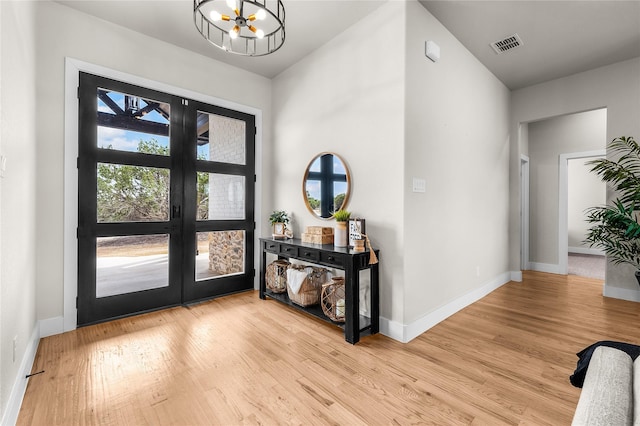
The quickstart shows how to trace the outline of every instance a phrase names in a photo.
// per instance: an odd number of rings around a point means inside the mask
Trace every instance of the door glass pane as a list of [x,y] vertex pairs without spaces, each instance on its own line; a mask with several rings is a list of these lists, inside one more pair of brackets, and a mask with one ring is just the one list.
[[245,137],[246,133],[246,123],[243,121],[223,116],[199,111],[197,115],[198,136],[197,147],[197,159],[234,164],[245,165],[246,163]]
[[196,264],[196,281],[199,281],[211,278],[216,278],[244,273],[245,243],[245,232],[242,230],[198,232],[197,237]]
[[169,238],[167,234],[155,235],[101,237],[97,238],[96,253],[96,298],[98,298],[169,286],[168,276],[169,270],[168,266]]
[[169,220],[169,207],[170,169],[125,165],[97,163],[97,223],[120,222],[138,222],[165,221]]
[[100,148],[160,155],[169,155],[169,127],[170,105],[166,103],[109,90],[98,89],[97,98],[97,146]]
[[197,220],[241,220],[245,219],[245,177],[243,176],[197,172]]

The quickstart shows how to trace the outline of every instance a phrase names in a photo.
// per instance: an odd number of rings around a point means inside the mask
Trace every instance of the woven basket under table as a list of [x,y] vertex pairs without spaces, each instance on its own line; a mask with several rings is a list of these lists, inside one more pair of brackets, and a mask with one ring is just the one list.
[[315,267],[300,265],[295,265],[291,264],[288,269],[295,269],[299,271],[302,271],[308,268],[311,270],[303,282],[297,294],[293,292],[290,285],[287,285],[287,291],[290,300],[294,303],[304,307],[314,305],[319,303],[322,286],[326,281],[327,269],[320,267]]
[[345,322],[345,292],[344,277],[335,277],[330,281],[322,286],[321,297],[321,306],[324,314],[332,320],[338,322]]
[[267,288],[274,293],[284,293],[287,289],[287,277],[286,272],[290,264],[287,260],[279,259],[267,265],[265,277]]

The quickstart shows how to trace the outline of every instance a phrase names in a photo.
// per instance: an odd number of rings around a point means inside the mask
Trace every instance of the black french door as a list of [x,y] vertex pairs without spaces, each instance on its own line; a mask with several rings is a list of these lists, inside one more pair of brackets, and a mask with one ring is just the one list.
[[255,177],[255,116],[84,73],[80,73],[79,101],[78,216],[78,325],[85,325],[123,316],[191,302],[253,288],[253,260]]

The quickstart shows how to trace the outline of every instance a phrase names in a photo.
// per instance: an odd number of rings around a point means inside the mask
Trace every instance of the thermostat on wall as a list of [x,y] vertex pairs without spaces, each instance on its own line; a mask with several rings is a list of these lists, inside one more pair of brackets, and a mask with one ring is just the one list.
[[425,50],[425,55],[434,62],[437,62],[440,58],[440,48],[435,42],[431,41],[426,41]]

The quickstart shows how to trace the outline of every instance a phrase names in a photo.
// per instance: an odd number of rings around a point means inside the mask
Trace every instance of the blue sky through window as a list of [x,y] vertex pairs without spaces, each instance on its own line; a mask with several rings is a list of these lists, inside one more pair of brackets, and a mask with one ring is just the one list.
[[[147,141],[156,140],[160,146],[169,147],[170,140],[168,136],[163,136],[138,132],[122,129],[98,126],[97,131],[97,144],[99,148],[108,148],[110,145],[112,149],[133,152],[137,152],[138,145],[141,140]],[[169,124],[168,120],[164,118],[161,114],[154,110],[143,116],[141,120],[165,124]],[[123,111],[125,108],[124,101],[125,95],[117,92],[109,92],[109,96]],[[110,114],[115,114],[103,101],[97,98],[97,105],[98,111]],[[147,106],[147,103],[141,98],[139,108],[141,109]],[[169,110],[169,106],[165,103],[167,111]]]

